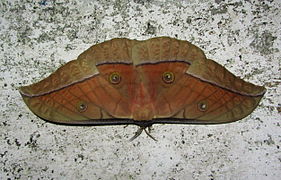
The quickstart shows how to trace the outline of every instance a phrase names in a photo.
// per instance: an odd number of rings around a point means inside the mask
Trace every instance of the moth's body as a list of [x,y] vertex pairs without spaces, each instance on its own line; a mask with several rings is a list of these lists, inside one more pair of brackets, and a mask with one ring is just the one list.
[[206,58],[203,52],[197,47],[188,42],[165,37],[141,41],[122,39],[115,39],[93,46],[83,53],[75,60],[68,63],[60,68],[49,77],[35,84],[21,88],[21,93],[26,103],[33,112],[40,117],[49,121],[67,124],[138,124],[136,125],[159,123],[219,123],[236,121],[246,116],[254,110],[265,92],[265,88],[248,83],[236,77],[220,65]]

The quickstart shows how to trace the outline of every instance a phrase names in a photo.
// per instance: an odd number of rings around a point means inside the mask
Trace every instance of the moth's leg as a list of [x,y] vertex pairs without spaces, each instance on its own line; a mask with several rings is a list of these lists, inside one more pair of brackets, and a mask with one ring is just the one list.
[[129,125],[128,124],[123,127],[126,128],[129,126]]

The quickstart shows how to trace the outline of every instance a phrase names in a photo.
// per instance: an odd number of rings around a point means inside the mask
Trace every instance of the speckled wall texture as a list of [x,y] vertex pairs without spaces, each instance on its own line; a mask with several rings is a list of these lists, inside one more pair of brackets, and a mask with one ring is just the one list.
[[[166,0],[132,0],[100,1],[78,0],[1,0],[0,5],[0,88],[0,142],[0,179],[141,179],[145,180],[174,179],[222,179],[259,179],[278,180],[281,175],[281,72],[280,33],[281,13],[279,0],[235,0],[231,1],[213,0],[182,0],[178,1]],[[238,76],[255,84],[263,85],[267,88],[267,92],[256,110],[243,120],[232,123],[212,126],[202,125],[154,125],[151,134],[158,139],[157,143],[144,134],[132,142],[127,141],[139,127],[133,126],[72,127],[56,125],[43,121],[30,112],[22,100],[17,87],[35,82],[47,76],[61,65],[75,58],[82,52],[94,44],[117,37],[124,37],[141,40],[158,36],[168,36],[190,41],[203,49],[207,57],[212,58]]]

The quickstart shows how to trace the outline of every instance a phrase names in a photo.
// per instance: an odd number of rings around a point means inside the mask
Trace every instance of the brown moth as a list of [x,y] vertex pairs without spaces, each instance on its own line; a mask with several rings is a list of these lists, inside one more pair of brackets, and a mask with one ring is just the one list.
[[20,92],[26,104],[34,114],[45,120],[56,123],[78,125],[105,125],[134,124],[141,127],[136,136],[144,129],[156,123],[187,124],[211,124],[232,122],[243,118],[250,114],[257,106],[266,91],[264,87],[254,85],[235,76],[222,66],[212,60],[206,58],[202,50],[189,42],[166,37],[160,37],[141,41],[119,38],[110,40],[93,46],[84,52],[75,60],[69,62],[61,67],[48,77],[37,83],[19,88]]

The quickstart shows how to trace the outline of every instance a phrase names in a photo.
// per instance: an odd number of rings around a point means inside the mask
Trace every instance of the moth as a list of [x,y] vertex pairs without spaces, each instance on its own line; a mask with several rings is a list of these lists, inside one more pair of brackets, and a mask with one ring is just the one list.
[[41,118],[54,123],[76,125],[125,125],[132,124],[140,126],[140,130],[136,133],[135,138],[144,130],[156,123],[185,124],[212,124],[232,122],[244,118],[256,108],[266,91],[264,87],[254,85],[235,76],[225,68],[214,61],[207,58],[202,50],[189,42],[167,37],[160,37],[141,41],[119,38],[113,39],[93,46],[78,56],[78,58],[65,64],[45,79],[32,85],[20,87],[20,93],[24,101],[31,111]]

